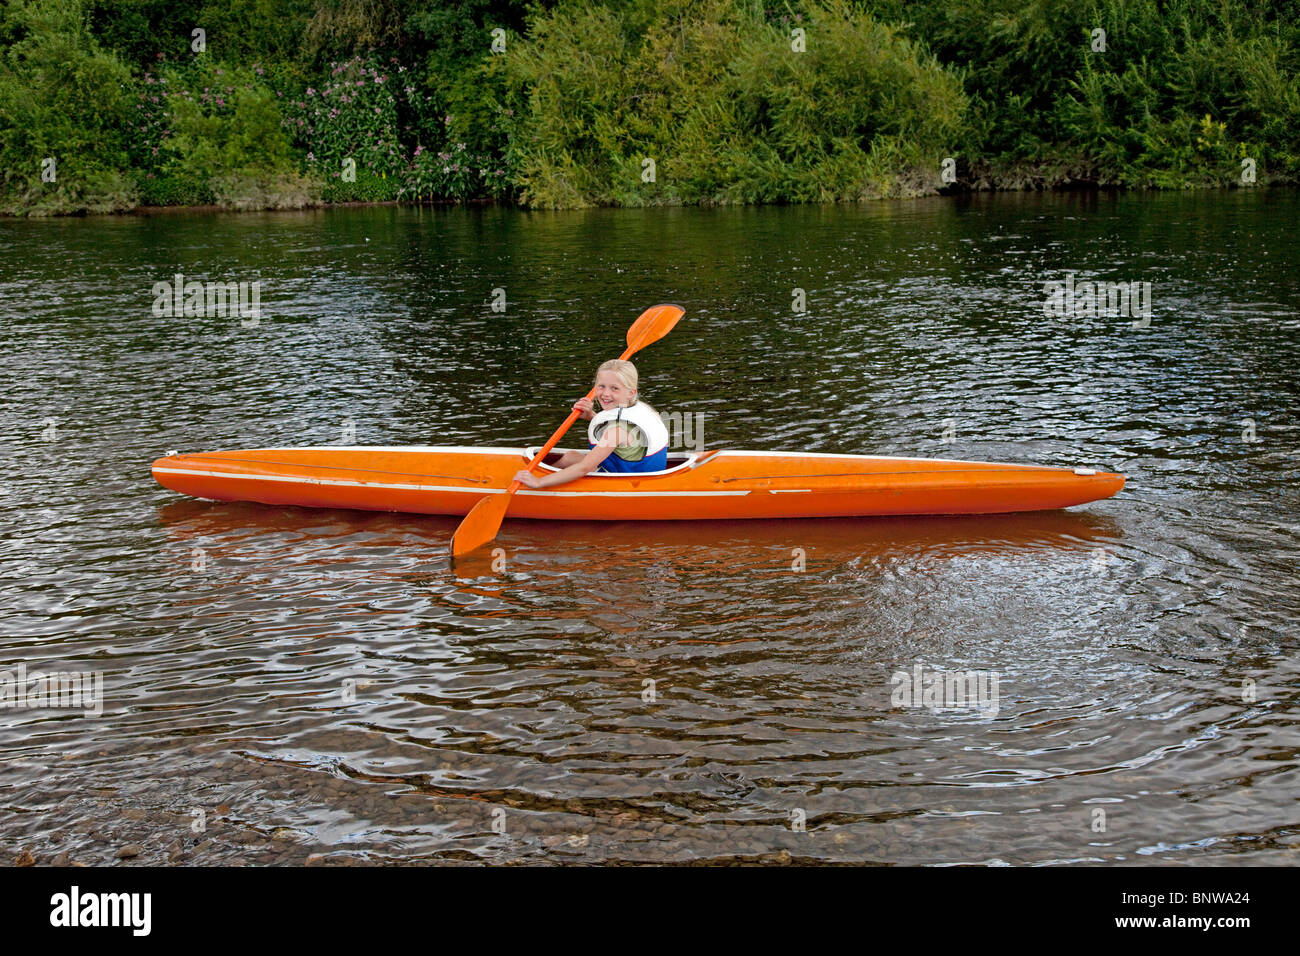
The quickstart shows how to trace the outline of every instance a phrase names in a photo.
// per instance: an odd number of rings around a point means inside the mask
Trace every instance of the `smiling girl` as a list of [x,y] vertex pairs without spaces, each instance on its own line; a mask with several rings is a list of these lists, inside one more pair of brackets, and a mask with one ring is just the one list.
[[561,470],[539,477],[526,470],[521,470],[513,477],[528,488],[546,488],[570,482],[596,471],[608,473],[627,473],[660,471],[666,469],[668,432],[657,412],[647,404],[637,400],[638,373],[632,362],[615,359],[601,364],[596,375],[595,402],[587,398],[579,399],[574,406],[582,418],[591,421],[588,432],[588,452],[566,451],[555,465]]

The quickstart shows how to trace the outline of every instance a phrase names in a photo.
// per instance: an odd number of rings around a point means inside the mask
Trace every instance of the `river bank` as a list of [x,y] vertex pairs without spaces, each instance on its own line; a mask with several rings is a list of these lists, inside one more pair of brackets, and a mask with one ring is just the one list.
[[[140,205],[116,209],[78,209],[60,212],[45,212],[45,216],[119,215],[149,217],[198,214],[237,213],[397,207],[427,207],[431,208],[499,206],[503,208],[525,208],[509,200],[481,198],[468,200],[432,199],[413,201],[392,200],[327,202],[319,201],[296,203],[285,200],[258,206],[244,204],[222,205],[212,203],[189,206],[175,205]],[[990,168],[980,168],[971,180],[906,191],[895,195],[880,195],[849,202],[869,202],[892,199],[911,199],[997,193],[1084,192],[1115,194],[1167,191],[1153,188],[1147,190],[1101,185],[1086,175],[1070,174],[1057,181],[1047,182],[1047,173],[1022,168],[1008,174],[1000,182]],[[1182,187],[1203,192],[1219,190],[1234,191],[1244,188],[1254,188],[1263,191],[1295,188],[1293,183],[1261,184],[1251,187],[1230,183]],[[683,205],[664,202],[656,205]],[[9,218],[22,218],[9,213]]]

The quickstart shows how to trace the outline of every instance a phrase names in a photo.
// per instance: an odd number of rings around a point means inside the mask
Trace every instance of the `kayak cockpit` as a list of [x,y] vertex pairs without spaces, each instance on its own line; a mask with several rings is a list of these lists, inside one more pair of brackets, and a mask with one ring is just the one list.
[[[669,475],[692,470],[716,454],[718,449],[694,453],[670,453],[667,458],[667,468],[659,471],[628,473],[591,472],[586,478],[627,478],[630,474],[638,478]],[[537,466],[552,472],[560,470],[555,465],[567,449],[555,449]],[[532,460],[542,446],[533,446],[525,449],[523,456],[525,463]]]

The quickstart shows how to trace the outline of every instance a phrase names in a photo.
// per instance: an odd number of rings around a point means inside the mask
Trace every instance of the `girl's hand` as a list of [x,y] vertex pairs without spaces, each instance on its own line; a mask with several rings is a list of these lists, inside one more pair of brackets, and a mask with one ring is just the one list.
[[573,409],[580,411],[580,417],[586,420],[590,420],[594,418],[596,413],[592,400],[590,398],[584,397],[575,402]]
[[540,487],[539,480],[529,470],[521,470],[517,472],[512,480],[517,480],[527,487],[535,489]]

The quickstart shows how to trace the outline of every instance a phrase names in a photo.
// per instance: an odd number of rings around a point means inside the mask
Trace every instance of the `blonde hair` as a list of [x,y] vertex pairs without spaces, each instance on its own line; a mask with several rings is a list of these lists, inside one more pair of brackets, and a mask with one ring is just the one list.
[[613,372],[624,387],[630,391],[637,393],[636,401],[641,401],[638,389],[638,373],[634,364],[630,361],[618,359],[612,359],[601,364],[597,370],[597,378],[601,372]]

